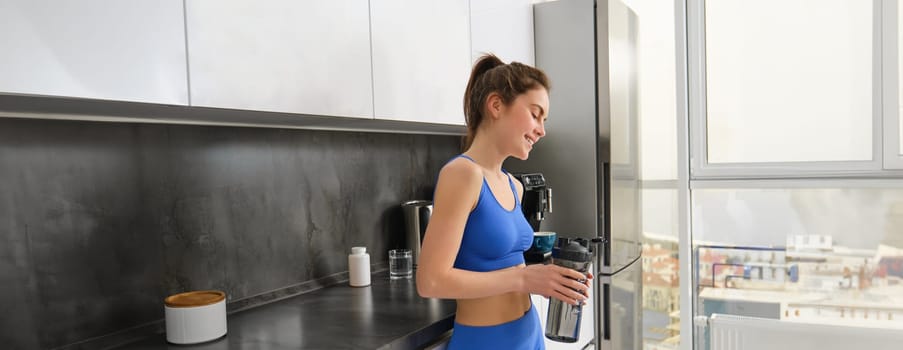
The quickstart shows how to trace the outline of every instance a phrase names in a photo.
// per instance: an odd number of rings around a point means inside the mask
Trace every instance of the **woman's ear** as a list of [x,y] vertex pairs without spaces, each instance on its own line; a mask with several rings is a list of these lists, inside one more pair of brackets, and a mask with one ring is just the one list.
[[504,105],[500,95],[494,92],[488,95],[487,100],[487,108],[490,117],[494,119],[498,119],[501,115],[502,109]]

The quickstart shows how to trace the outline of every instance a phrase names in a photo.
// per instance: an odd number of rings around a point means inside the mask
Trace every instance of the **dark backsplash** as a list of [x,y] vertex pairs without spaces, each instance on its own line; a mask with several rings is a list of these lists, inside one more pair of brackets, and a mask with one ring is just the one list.
[[54,348],[161,320],[164,296],[188,290],[217,289],[225,291],[233,301],[346,271],[350,246],[366,245],[373,263],[385,262],[385,251],[398,243],[404,227],[399,205],[403,200],[430,198],[439,168],[458,151],[459,137],[274,129],[35,120],[0,118],[0,343],[4,349]]

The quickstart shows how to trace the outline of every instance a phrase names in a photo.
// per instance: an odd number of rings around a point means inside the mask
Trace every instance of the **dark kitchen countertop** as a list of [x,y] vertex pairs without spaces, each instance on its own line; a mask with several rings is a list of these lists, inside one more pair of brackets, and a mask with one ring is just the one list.
[[359,288],[349,287],[347,282],[228,315],[227,321],[228,333],[222,339],[195,345],[173,345],[166,342],[164,333],[122,346],[117,349],[151,349],[208,350],[233,349],[419,349],[452,329],[456,303],[452,300],[430,299],[422,298],[417,294],[413,279],[390,280],[386,271],[372,275],[371,286]]

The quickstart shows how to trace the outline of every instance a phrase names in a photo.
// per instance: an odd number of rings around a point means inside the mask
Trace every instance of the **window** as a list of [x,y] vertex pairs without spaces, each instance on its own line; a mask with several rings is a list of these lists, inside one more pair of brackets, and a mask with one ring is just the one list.
[[693,178],[730,178],[854,176],[882,171],[881,100],[881,45],[874,44],[881,34],[881,6],[874,7],[872,1],[824,0],[766,0],[754,1],[732,0],[703,1],[699,8],[700,33],[690,34],[691,65],[699,72],[696,79],[691,78],[691,90],[699,91],[699,112],[694,115]]
[[[696,262],[697,315],[728,314],[786,321],[784,327],[792,328],[801,323],[889,329],[903,329],[903,195],[903,188],[852,188],[782,188],[760,189],[706,188],[693,190],[692,208],[694,254]],[[702,349],[704,344],[697,344],[697,349]]]
[[[903,111],[903,29],[899,24],[903,11],[896,0],[855,1],[847,0],[687,0],[687,84],[690,127],[690,230],[681,229],[680,242],[691,242],[693,303],[682,305],[696,317],[718,313],[773,319],[788,329],[804,323],[846,325],[855,332],[864,327],[903,330],[903,298],[903,214],[903,126],[899,119]],[[710,328],[698,334],[693,348],[706,349]]]
[[[635,29],[636,95],[636,112],[638,116],[639,140],[640,198],[643,252],[642,257],[643,283],[642,299],[643,319],[643,349],[665,350],[678,349],[680,345],[680,323],[679,300],[680,290],[678,249],[677,148],[676,66],[675,59],[675,10],[672,2],[663,2],[656,0],[627,0],[623,1],[636,15]],[[615,102],[625,100],[612,98],[612,109],[626,107]],[[631,51],[622,47],[614,47],[623,43],[612,43],[612,50],[619,49],[621,53]],[[612,72],[612,79],[631,78]],[[622,160],[627,157],[613,155],[613,163]],[[625,199],[618,199],[617,203],[633,203]],[[632,85],[615,79],[623,86]],[[613,196],[617,195],[617,189],[613,187]],[[613,131],[613,142],[618,142]],[[631,112],[621,110],[622,114]]]

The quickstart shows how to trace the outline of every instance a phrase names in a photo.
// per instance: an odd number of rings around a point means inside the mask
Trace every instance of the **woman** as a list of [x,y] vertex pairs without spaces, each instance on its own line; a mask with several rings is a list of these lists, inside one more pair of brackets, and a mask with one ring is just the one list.
[[449,349],[544,349],[543,333],[537,314],[529,297],[530,293],[556,298],[571,304],[586,301],[590,276],[560,266],[536,264],[528,266],[524,264],[523,253],[532,243],[533,232],[522,213],[520,203],[523,193],[523,185],[500,167],[509,156],[526,160],[532,147],[545,135],[544,125],[549,110],[548,79],[542,71],[516,62],[505,64],[493,55],[485,55],[475,63],[464,95],[464,108],[468,129],[464,153],[448,162],[440,172],[434,198],[434,209],[422,244],[416,276],[417,292],[424,297],[457,299],[456,319]]

